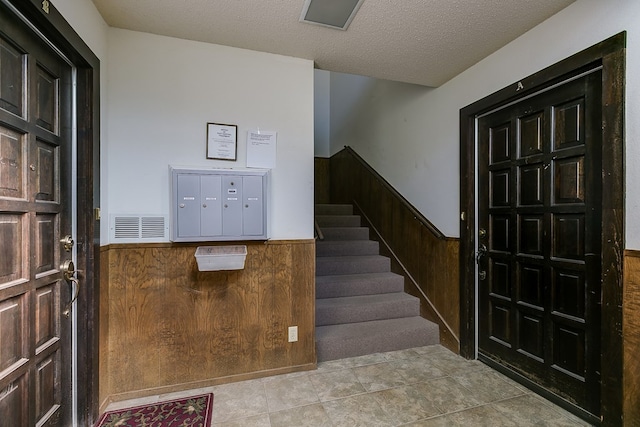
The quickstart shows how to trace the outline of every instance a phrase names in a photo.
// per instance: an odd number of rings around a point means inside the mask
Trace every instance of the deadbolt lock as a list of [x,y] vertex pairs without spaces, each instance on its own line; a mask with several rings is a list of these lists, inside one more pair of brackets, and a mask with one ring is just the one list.
[[486,234],[486,229],[482,228],[480,228],[478,232],[479,239],[480,238],[485,238],[487,233]]
[[69,235],[67,235],[59,241],[62,243],[66,252],[70,252],[72,249],[74,245],[74,241],[72,237]]
[[485,272],[484,270],[479,272],[479,280],[485,280],[487,275],[486,270]]

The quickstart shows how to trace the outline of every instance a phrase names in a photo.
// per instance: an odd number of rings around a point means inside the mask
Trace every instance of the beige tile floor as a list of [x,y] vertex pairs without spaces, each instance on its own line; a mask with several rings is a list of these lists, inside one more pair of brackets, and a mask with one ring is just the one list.
[[465,360],[441,346],[436,345],[320,363],[317,370],[283,375],[222,385],[185,392],[115,403],[109,406],[109,410],[193,394],[214,392],[213,427],[354,427],[359,426],[374,427],[411,426],[415,427],[438,426],[588,426],[588,424],[479,362]]

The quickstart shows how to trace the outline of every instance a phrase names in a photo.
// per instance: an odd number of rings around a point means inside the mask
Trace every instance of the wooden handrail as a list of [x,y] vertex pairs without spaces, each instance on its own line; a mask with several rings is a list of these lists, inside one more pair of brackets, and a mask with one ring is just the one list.
[[406,208],[413,214],[415,219],[417,220],[431,232],[436,238],[443,240],[449,239],[432,223],[421,213],[372,167],[349,146],[344,146],[345,150],[350,154],[378,180],[381,182],[384,187],[392,193],[394,197],[398,199],[403,205]]
[[438,323],[444,327],[460,347],[460,341],[451,327],[436,308],[411,274],[398,257],[391,247],[383,237],[376,227],[375,227],[366,214],[355,200],[352,201],[363,218],[378,237],[379,241],[383,244],[402,270],[404,274],[424,298],[424,299],[438,319]]
[[323,241],[324,240],[324,236],[317,221],[317,220],[314,219],[314,224],[316,239],[319,240]]

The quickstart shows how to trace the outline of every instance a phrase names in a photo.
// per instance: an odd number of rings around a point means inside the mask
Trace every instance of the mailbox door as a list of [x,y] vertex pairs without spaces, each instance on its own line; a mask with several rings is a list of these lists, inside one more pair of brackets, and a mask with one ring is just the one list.
[[200,182],[201,186],[201,205],[200,203],[201,214],[200,218],[201,224],[201,236],[218,236],[222,235],[222,204],[221,189],[222,181],[221,176],[215,175],[203,175]]
[[200,236],[200,176],[191,174],[178,174],[177,179],[177,237],[195,237]]
[[222,176],[222,236],[242,236],[242,201],[243,181],[241,176]]
[[243,234],[247,236],[259,236],[264,234],[264,209],[263,186],[263,176],[244,176],[243,179]]

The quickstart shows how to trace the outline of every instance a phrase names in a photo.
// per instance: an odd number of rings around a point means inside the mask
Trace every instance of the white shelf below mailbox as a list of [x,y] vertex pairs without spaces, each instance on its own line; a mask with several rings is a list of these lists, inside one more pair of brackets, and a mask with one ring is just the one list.
[[235,245],[231,246],[207,246],[197,247],[195,255],[197,262],[199,271],[239,270],[244,268],[245,261],[247,253],[247,249],[245,245]]

